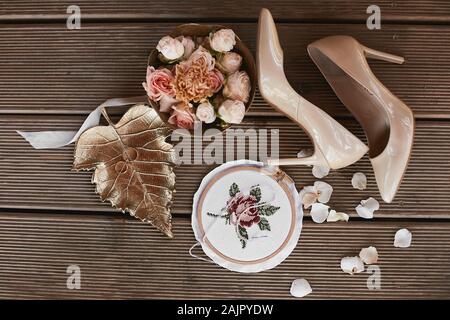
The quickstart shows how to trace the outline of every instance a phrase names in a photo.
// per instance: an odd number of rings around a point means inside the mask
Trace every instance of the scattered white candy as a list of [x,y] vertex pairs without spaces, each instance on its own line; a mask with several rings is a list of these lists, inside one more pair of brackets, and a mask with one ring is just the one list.
[[365,267],[363,261],[358,257],[345,257],[341,259],[341,268],[343,271],[352,275],[356,273],[360,273],[364,271]]
[[359,254],[360,259],[366,264],[370,265],[371,264],[377,263],[378,259],[378,253],[376,248],[372,246],[369,247],[361,249],[360,253]]
[[292,296],[297,297],[303,297],[311,293],[312,289],[309,283],[306,279],[302,278],[301,279],[297,279],[293,281],[291,287],[290,292]]
[[360,204],[356,207],[356,211],[360,217],[367,219],[372,219],[374,211],[375,211],[379,209],[379,202],[375,199],[371,197],[366,200],[362,200]]
[[313,186],[307,186],[302,189],[299,194],[300,198],[305,209],[309,208],[310,206],[318,201],[322,203],[326,203],[330,200],[333,190],[332,186],[325,182],[320,181],[316,181]]
[[351,181],[353,188],[360,190],[362,190],[366,189],[367,183],[367,179],[364,173],[359,172],[355,172],[353,176]]
[[330,170],[330,169],[328,166],[314,165],[312,169],[312,172],[313,176],[320,179],[328,175]]
[[345,213],[341,212],[337,212],[334,210],[330,210],[329,214],[326,221],[329,222],[347,221],[349,220],[349,215]]
[[394,245],[395,247],[404,248],[410,247],[412,239],[412,233],[407,229],[403,228],[403,229],[398,230],[395,235]]
[[316,223],[321,223],[325,222],[328,216],[329,212],[329,206],[325,205],[321,203],[315,203],[314,205],[313,203],[310,213],[312,220]]

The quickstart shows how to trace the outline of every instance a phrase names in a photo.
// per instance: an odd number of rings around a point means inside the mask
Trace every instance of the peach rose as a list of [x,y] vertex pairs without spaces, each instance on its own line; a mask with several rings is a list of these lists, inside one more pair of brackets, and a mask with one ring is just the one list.
[[218,62],[217,67],[222,71],[227,74],[232,74],[238,71],[240,68],[242,64],[242,55],[241,57],[238,53],[232,52],[225,52],[220,58]]
[[211,54],[208,50],[201,46],[199,46],[191,55],[187,61],[182,63],[187,63],[188,67],[189,66],[193,64],[198,64],[204,66],[205,66],[207,71],[210,71],[214,69],[215,61],[214,57]]
[[169,61],[175,60],[180,58],[183,56],[184,52],[184,47],[182,43],[182,42],[169,36],[166,36],[159,40],[157,47],[155,48],[161,53],[163,57]]
[[244,117],[245,113],[245,106],[243,102],[238,100],[225,100],[221,105],[218,110],[219,115],[221,119],[228,123],[232,123],[237,124],[241,123]]
[[141,83],[146,91],[149,98],[154,101],[158,101],[165,95],[172,97],[175,96],[174,81],[174,77],[169,69],[164,68],[156,69],[149,65],[147,69],[146,82]]
[[235,34],[232,29],[221,29],[214,33],[210,34],[209,38],[210,42],[210,45],[212,49],[218,52],[226,52],[231,51],[236,43]]
[[173,110],[168,122],[180,128],[187,129],[193,129],[196,118],[194,113],[193,112],[192,104],[180,103],[172,107]]
[[215,121],[216,117],[214,108],[210,102],[209,101],[205,101],[198,105],[196,112],[196,115],[199,120],[206,123],[211,123]]
[[192,38],[190,37],[178,36],[176,39],[181,42],[184,48],[183,60],[184,59],[188,59],[191,55],[195,49],[196,45]]
[[193,52],[189,59],[181,62],[175,66],[175,82],[176,98],[181,101],[190,101],[199,102],[208,97],[212,96],[217,88],[220,88],[223,82],[221,75],[214,71],[215,60],[209,52],[204,47],[200,47]]
[[217,93],[221,88],[223,84],[224,80],[224,76],[223,75],[219,70],[215,68],[210,73],[209,82],[211,89],[214,92],[212,93]]
[[223,91],[223,95],[227,98],[234,100],[238,100],[247,103],[249,98],[251,88],[251,84],[250,79],[248,75],[245,71],[239,71],[241,72],[236,72],[230,75],[227,80],[224,87]]

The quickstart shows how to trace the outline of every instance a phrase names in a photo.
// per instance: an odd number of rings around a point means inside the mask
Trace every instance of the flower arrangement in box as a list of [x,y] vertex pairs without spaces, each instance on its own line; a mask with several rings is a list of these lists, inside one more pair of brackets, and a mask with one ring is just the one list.
[[202,122],[203,131],[209,128],[224,130],[233,124],[237,124],[241,122],[254,97],[256,78],[256,71],[253,56],[232,30],[219,26],[211,26],[192,24],[178,26],[171,35],[165,36],[161,39],[149,57],[146,79],[143,86],[147,93],[150,103],[157,111],[162,119],[175,128],[192,130],[196,122]]

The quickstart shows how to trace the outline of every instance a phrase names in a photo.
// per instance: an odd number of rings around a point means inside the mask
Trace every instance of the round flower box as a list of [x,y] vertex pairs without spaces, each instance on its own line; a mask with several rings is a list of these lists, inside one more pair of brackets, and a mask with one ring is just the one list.
[[[215,63],[217,64],[216,60],[220,58],[222,53],[214,51],[210,46],[209,36],[213,33],[226,28],[218,25],[184,24],[176,27],[168,36],[175,38],[182,36],[192,38],[198,47],[200,43],[213,53]],[[248,110],[254,98],[257,80],[255,61],[253,55],[243,42],[242,42],[236,34],[235,39],[235,44],[231,51],[241,56],[242,60],[239,70],[239,72],[245,71],[250,82],[250,89],[248,94],[242,102],[245,106],[245,114]],[[220,77],[223,77],[223,84],[221,90],[208,98],[215,111],[212,115],[216,119],[210,123],[202,122],[202,133],[209,129],[214,128],[223,131],[230,127],[232,124],[238,122],[231,119],[232,123],[223,120],[218,111],[219,105],[224,102],[225,98],[223,97],[222,92],[227,84],[228,79],[232,74],[221,73]],[[161,56],[161,52],[155,48],[151,52],[148,59],[148,66],[156,69],[170,67],[174,70],[179,61],[162,61]],[[174,121],[170,121],[171,113],[166,110],[162,110],[159,102],[149,98],[149,103],[158,113],[163,120],[174,129],[183,128],[182,126],[177,126]],[[196,101],[191,104],[195,111],[201,103],[201,101]],[[227,101],[225,108],[230,107],[230,101]],[[191,135],[194,131],[193,128],[188,128]],[[233,74],[233,79],[240,75]],[[200,122],[197,117],[196,122]],[[211,109],[209,113],[213,113]]]

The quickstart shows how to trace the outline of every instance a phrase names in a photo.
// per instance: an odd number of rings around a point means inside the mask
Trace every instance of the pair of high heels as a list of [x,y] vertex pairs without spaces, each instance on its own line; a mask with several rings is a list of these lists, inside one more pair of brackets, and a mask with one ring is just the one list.
[[382,199],[386,202],[391,203],[399,187],[408,163],[412,147],[414,131],[414,117],[412,111],[399,99],[390,92],[373,74],[365,58],[373,58],[401,64],[405,61],[402,57],[380,52],[366,47],[350,36],[333,36],[321,39],[309,45],[307,49],[310,56],[344,105],[348,108],[364,129],[368,142],[369,148],[351,133],[326,113],[299,95],[288,83],[283,68],[283,52],[279,42],[276,27],[270,12],[266,9],[262,9],[259,20],[257,62],[260,93],[268,103],[302,127],[312,140],[315,152],[310,156],[302,158],[274,159],[267,161],[273,165],[320,165],[335,169],[346,167],[357,161],[368,152],[374,171],[376,180]]

